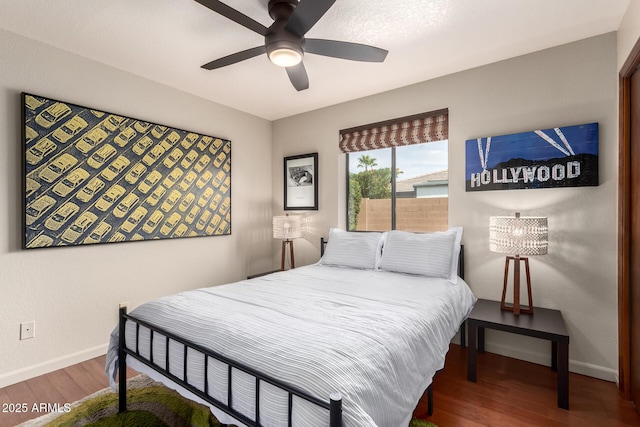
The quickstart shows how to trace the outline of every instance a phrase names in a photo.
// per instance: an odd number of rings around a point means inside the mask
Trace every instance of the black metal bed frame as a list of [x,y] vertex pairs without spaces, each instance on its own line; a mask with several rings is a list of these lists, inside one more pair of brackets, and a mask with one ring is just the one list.
[[[205,401],[245,424],[252,427],[261,427],[260,420],[260,383],[264,382],[276,387],[288,393],[288,427],[292,427],[293,396],[296,396],[329,411],[329,427],[342,427],[342,396],[338,393],[332,393],[329,402],[319,399],[297,388],[280,381],[243,364],[230,359],[218,353],[187,340],[161,328],[127,314],[126,306],[119,309],[119,343],[118,358],[119,380],[119,412],[127,411],[126,392],[126,356],[132,357],[176,383]],[[247,373],[255,378],[255,421],[249,418],[243,414],[233,409],[232,374],[234,369]],[[228,369],[227,384],[227,405],[212,397],[208,391],[208,363],[209,357],[227,365]],[[190,348],[204,355],[204,392],[188,382],[187,371],[187,353]],[[178,377],[170,372],[169,359],[169,344],[171,340],[183,345],[183,378]],[[165,368],[160,367],[153,359],[153,343],[155,334],[161,334],[165,343]],[[140,326],[144,327],[150,330],[149,350],[150,360],[140,354]],[[136,325],[136,338],[135,351],[126,347],[126,321],[133,321]],[[459,277],[464,278],[464,248],[461,244],[458,268]],[[429,415],[433,414],[433,397],[432,384],[427,389]],[[464,321],[460,327],[462,347],[466,346],[466,324]],[[321,237],[321,255],[323,255],[327,241]]]
[[[288,393],[288,426],[292,427],[293,397],[298,397],[329,411],[329,427],[342,427],[342,396],[338,393],[332,393],[328,402],[319,399],[305,392],[213,351],[191,342],[172,333],[127,314],[126,308],[122,307],[119,311],[119,358],[118,362],[119,376],[119,412],[125,412],[127,407],[126,398],[126,357],[131,356],[194,394],[205,401],[245,424],[254,427],[261,427],[260,420],[260,383],[264,382],[276,387]],[[255,421],[249,418],[243,414],[233,409],[232,374],[234,369],[245,372],[255,378]],[[227,405],[208,394],[208,361],[210,357],[227,365],[228,369],[227,386]],[[190,348],[203,354],[205,359],[204,364],[204,392],[188,382],[187,373],[187,352]],[[179,342],[183,347],[183,374],[184,378],[180,378],[170,372],[169,359],[169,341]],[[162,335],[165,342],[165,369],[153,362],[153,342],[155,333]],[[150,330],[149,350],[150,360],[140,355],[139,341],[140,325]],[[132,350],[126,347],[126,321],[133,321],[136,325],[136,349]]]

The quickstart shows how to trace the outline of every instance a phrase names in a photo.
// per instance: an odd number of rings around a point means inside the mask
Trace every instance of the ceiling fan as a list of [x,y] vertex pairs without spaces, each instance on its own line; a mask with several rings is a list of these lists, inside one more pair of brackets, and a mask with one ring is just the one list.
[[384,62],[388,51],[380,48],[362,44],[322,39],[306,39],[304,36],[337,0],[269,0],[268,11],[274,23],[268,28],[260,23],[217,0],[195,0],[199,3],[213,11],[265,37],[265,44],[220,58],[203,65],[203,69],[212,70],[236,63],[266,53],[272,63],[285,68],[291,82],[297,91],[306,90],[309,86],[309,79],[302,61],[304,54],[308,53],[363,62]]

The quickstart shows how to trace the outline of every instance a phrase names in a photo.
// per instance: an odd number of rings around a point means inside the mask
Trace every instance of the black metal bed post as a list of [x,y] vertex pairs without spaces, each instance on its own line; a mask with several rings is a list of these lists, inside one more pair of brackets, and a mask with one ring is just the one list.
[[[464,280],[465,273],[464,254],[464,245],[461,245],[458,264],[458,276]],[[460,332],[460,344],[462,348],[466,348],[466,320],[465,318],[459,328]]]
[[428,416],[434,415],[433,414],[433,383],[432,383],[428,386],[427,391],[427,412]]
[[126,353],[124,350],[126,345],[125,334],[125,330],[126,320],[125,316],[127,313],[126,307],[120,307],[119,312],[119,339],[118,360],[119,382],[118,386],[119,396],[119,413],[126,412],[126,380],[127,382],[126,373]]
[[342,427],[342,395],[338,392],[330,394],[330,427]]
[[465,267],[464,262],[464,246],[462,243],[460,246],[460,250],[458,268],[458,274],[463,280],[464,278]]

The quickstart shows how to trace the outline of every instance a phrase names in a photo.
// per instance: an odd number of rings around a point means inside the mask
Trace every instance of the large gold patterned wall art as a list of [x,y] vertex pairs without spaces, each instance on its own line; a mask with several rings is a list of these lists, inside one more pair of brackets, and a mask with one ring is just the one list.
[[44,247],[201,236],[226,235],[231,234],[231,141],[101,111],[35,95],[22,93],[23,124],[24,216],[23,248],[27,249]]

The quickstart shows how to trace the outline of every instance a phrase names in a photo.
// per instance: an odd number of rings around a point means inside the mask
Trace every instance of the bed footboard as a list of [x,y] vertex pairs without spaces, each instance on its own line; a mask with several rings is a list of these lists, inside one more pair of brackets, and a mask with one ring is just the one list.
[[[171,333],[127,314],[126,308],[122,307],[119,311],[119,348],[118,352],[119,386],[119,412],[125,412],[127,407],[126,398],[126,357],[132,357],[224,412],[245,424],[254,427],[261,427],[259,407],[260,383],[264,382],[288,393],[288,427],[292,426],[293,397],[295,396],[329,411],[329,427],[342,427],[342,396],[338,393],[332,393],[328,402],[319,399],[305,392],[235,361],[229,359],[217,353],[190,342]],[[167,350],[170,340],[180,343],[184,349],[185,376],[184,380],[169,372],[168,360],[164,361],[167,368],[163,368],[158,364],[140,355],[139,342],[139,336],[140,326],[149,328],[152,342],[155,333],[162,335],[166,341]],[[232,408],[233,397],[231,381],[233,368],[245,372],[255,378],[255,421]],[[206,368],[208,358],[212,358],[223,363],[228,366],[227,400],[228,405],[208,395],[208,372]],[[204,392],[189,383],[186,377],[186,357],[187,349],[193,349],[203,354],[205,358],[204,383]],[[136,349],[132,350],[126,347],[126,323],[129,319],[136,324]],[[167,360],[169,356],[168,350],[166,356]]]

